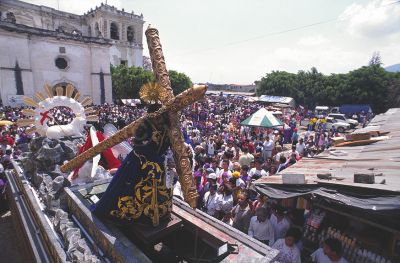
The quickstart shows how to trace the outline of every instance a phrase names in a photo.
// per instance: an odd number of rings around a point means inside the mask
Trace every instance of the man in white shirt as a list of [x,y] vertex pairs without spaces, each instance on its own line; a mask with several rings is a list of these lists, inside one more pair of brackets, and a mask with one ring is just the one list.
[[214,184],[210,186],[209,191],[206,192],[203,199],[204,203],[204,209],[206,212],[208,214],[215,217],[216,215],[216,211],[220,197],[220,194],[217,193],[217,186],[218,185]]
[[272,224],[270,222],[267,217],[268,217],[268,213],[266,209],[267,208],[261,207],[256,210],[256,216],[251,217],[248,233],[248,235],[256,239],[265,244],[270,245],[274,244],[275,239],[274,236],[274,232]]
[[348,263],[342,256],[342,247],[341,243],[338,239],[334,238],[329,238],[324,241],[323,248],[318,248],[315,252],[311,254],[312,261],[318,263]]
[[277,240],[285,237],[286,233],[290,227],[290,223],[289,222],[286,218],[285,216],[283,207],[279,206],[278,206],[275,211],[275,213],[271,215],[270,220],[274,228],[274,233],[276,241]]
[[299,154],[300,156],[304,156],[304,151],[306,147],[305,142],[304,144],[304,139],[302,138],[300,138],[299,141],[296,146],[296,150]]
[[255,162],[255,167],[254,167],[249,171],[249,175],[251,179],[256,180],[262,177],[268,176],[269,175],[265,170],[261,168],[262,162],[263,162],[262,159],[257,159]]
[[207,145],[207,153],[209,157],[213,157],[215,154],[215,152],[216,146],[213,138],[210,138]]
[[242,150],[243,153],[240,156],[238,161],[239,161],[240,166],[248,165],[247,166],[249,167],[251,163],[252,162],[254,161],[254,157],[253,155],[249,153],[249,149],[247,147],[243,147]]
[[263,151],[262,153],[264,161],[266,161],[267,158],[271,158],[273,149],[274,147],[274,143],[271,141],[269,136],[267,136],[263,144]]

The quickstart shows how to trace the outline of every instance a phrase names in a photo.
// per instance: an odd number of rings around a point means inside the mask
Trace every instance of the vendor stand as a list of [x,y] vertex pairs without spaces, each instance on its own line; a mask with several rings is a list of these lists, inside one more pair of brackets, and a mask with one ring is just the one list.
[[251,115],[240,123],[240,125],[244,126],[253,127],[256,131],[256,133],[262,133],[264,128],[265,129],[275,128],[282,127],[283,123],[270,111],[264,108],[261,108],[256,112]]
[[256,127],[271,128],[282,126],[283,124],[280,120],[275,117],[273,113],[264,108],[262,108],[241,122],[241,125],[246,126]]
[[256,182],[255,187],[258,192],[276,201],[287,209],[294,226],[302,229],[303,235],[301,242],[302,252],[302,262],[310,262],[310,254],[319,248],[328,237],[333,237],[338,239],[342,242],[344,258],[349,262],[400,262],[400,193],[368,188],[317,182],[318,183],[292,184],[280,184],[275,181],[279,176],[271,176],[270,182]]
[[294,225],[302,229],[303,235],[301,242],[302,246],[303,262],[309,262],[309,255],[319,247],[326,238],[331,237],[338,239],[342,242],[344,257],[347,261],[361,263],[371,262],[388,263],[400,262],[400,164],[399,160],[400,152],[400,109],[396,108],[376,116],[365,129],[374,132],[387,135],[388,138],[368,145],[348,146],[327,149],[313,158],[303,158],[298,162],[282,171],[278,175],[261,178],[254,183],[255,190],[286,207]]

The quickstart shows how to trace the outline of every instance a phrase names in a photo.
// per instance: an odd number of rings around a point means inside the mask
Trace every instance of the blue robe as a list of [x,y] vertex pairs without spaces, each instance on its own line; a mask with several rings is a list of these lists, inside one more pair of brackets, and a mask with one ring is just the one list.
[[[134,146],[133,150],[125,159],[114,176],[105,192],[99,201],[92,210],[97,216],[104,217],[121,224],[136,222],[154,223],[152,225],[157,225],[154,220],[154,217],[162,218],[169,215],[172,208],[172,189],[167,189],[166,184],[164,161],[164,153],[158,155],[157,146],[153,141],[147,145],[143,146]],[[158,211],[155,211],[154,207],[158,207]]]

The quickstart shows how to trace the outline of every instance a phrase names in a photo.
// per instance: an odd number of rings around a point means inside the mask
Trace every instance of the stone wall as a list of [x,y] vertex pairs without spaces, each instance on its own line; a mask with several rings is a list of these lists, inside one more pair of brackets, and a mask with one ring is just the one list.
[[[104,75],[104,84],[106,102],[112,103],[112,91],[110,70],[109,49],[110,45],[92,42],[78,41],[42,35],[34,35],[27,32],[11,32],[0,25],[0,91],[3,104],[7,104],[9,97],[17,93],[14,68],[17,62],[21,70],[24,94],[33,96],[34,92],[43,90],[44,83],[47,83],[53,86],[59,83],[71,83],[79,90],[82,95],[87,95],[92,97],[95,104],[100,104],[100,77],[99,73],[102,71]],[[57,57],[62,57],[67,61],[68,65],[66,69],[60,69],[56,66],[55,61]]]
[[[15,23],[41,29],[91,37],[111,39],[110,28],[112,23],[117,24],[119,40],[111,40],[113,48],[109,50],[109,63],[116,65],[121,64],[121,61],[126,61],[128,66],[138,66],[143,67],[143,23],[144,25],[143,15],[138,15],[133,12],[129,13],[109,5],[102,4],[94,9],[92,9],[83,15],[78,15],[65,12],[44,6],[35,5],[15,0],[2,0],[0,3],[0,9],[3,21],[7,13],[11,12],[15,18]],[[132,28],[133,35],[133,39],[128,40],[127,31],[128,27]]]

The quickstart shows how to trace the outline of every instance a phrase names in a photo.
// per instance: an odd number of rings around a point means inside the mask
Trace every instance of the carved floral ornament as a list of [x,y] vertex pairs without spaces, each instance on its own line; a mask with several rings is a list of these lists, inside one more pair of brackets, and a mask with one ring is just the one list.
[[168,95],[164,88],[159,85],[160,84],[154,83],[148,83],[144,85],[143,85],[139,93],[140,98],[146,103],[159,103],[164,102]]

